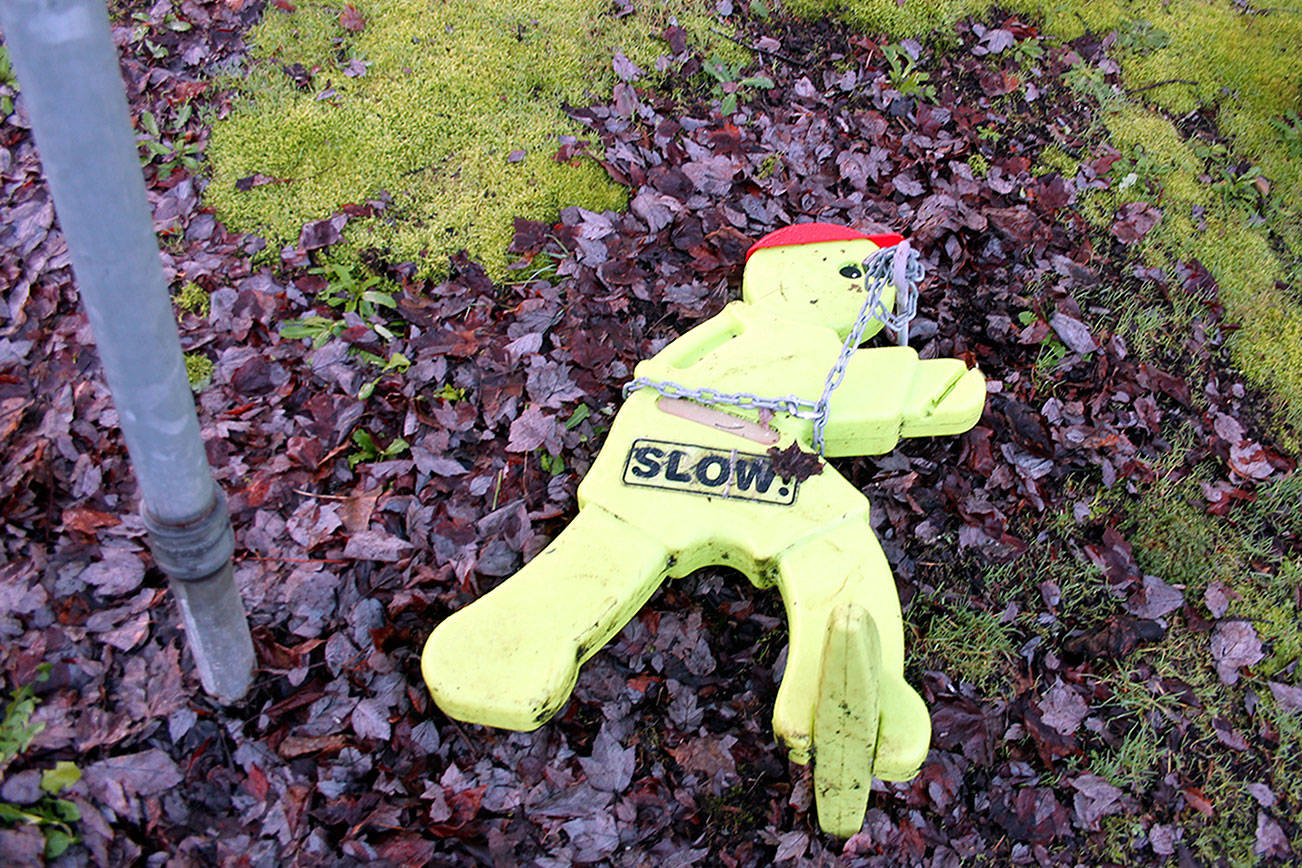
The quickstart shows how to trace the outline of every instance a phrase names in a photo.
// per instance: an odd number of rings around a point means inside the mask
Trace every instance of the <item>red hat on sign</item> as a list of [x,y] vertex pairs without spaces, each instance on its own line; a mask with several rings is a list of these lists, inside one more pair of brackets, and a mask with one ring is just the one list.
[[838,224],[813,222],[790,225],[766,234],[747,251],[746,260],[759,249],[825,242],[859,240],[870,240],[880,248],[893,246],[903,240],[899,234],[889,233],[869,235],[849,227]]

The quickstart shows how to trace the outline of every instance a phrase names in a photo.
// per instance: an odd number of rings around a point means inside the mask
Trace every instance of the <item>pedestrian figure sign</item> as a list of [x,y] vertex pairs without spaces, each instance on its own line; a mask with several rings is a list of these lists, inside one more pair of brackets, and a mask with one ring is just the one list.
[[[509,580],[437,626],[424,648],[421,669],[437,705],[453,718],[510,729],[531,731],[553,716],[569,697],[581,665],[619,631],[663,581],[715,563],[736,567],[758,588],[779,587],[790,627],[788,659],[774,707],[773,728],[796,762],[813,762],[819,823],[826,832],[848,837],[862,826],[872,776],[899,781],[914,777],[930,745],[930,721],[924,702],[903,677],[903,628],[895,581],[868,521],[869,501],[820,457],[889,453],[901,437],[961,434],[979,420],[986,394],[983,376],[957,359],[922,360],[906,345],[853,351],[887,322],[899,330],[903,324],[885,311],[905,281],[906,257],[896,254],[892,281],[872,271],[891,257],[877,252],[902,240],[828,224],[801,224],[771,233],[750,249],[743,277],[743,297],[639,365],[631,391],[578,493],[579,515],[549,546]],[[800,450],[818,471],[801,479],[778,473],[763,444]]]

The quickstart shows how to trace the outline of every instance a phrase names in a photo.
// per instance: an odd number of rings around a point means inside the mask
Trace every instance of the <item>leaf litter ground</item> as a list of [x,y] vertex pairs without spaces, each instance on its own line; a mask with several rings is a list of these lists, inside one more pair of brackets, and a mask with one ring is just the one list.
[[[599,141],[605,169],[632,192],[626,214],[564,210],[555,223],[516,220],[517,283],[495,285],[464,256],[442,282],[414,281],[415,267],[372,251],[366,266],[401,285],[399,337],[386,342],[355,313],[323,348],[279,335],[281,323],[331,309],[313,302],[326,280],[306,268],[345,232],[349,217],[385,210],[384,196],[309,225],[275,269],[253,264],[262,241],[229,231],[201,206],[202,179],[152,163],[146,173],[169,278],[210,292],[209,313],[178,311],[185,349],[213,361],[211,384],[197,399],[211,461],[228,492],[239,545],[238,578],[253,619],[261,669],[253,694],[236,709],[210,705],[194,682],[163,581],[146,553],[129,470],[22,108],[0,125],[0,269],[6,290],[0,353],[0,507],[7,529],[0,579],[0,660],[11,691],[48,663],[33,747],[3,771],[8,780],[70,758],[85,774],[69,792],[84,816],[67,863],[567,865],[963,864],[984,854],[1000,864],[1100,864],[1110,818],[1127,820],[1127,862],[1201,864],[1189,841],[1212,805],[1196,780],[1171,765],[1123,788],[1090,765],[1137,725],[1153,727],[1167,751],[1199,751],[1253,783],[1248,847],[1270,860],[1291,856],[1297,793],[1273,790],[1269,771],[1280,737],[1246,705],[1207,724],[1193,688],[1153,665],[1134,676],[1163,717],[1140,717],[1117,699],[1134,651],[1196,641],[1227,685],[1264,658],[1261,639],[1219,585],[1199,599],[1141,568],[1124,533],[1123,508],[1152,484],[1216,466],[1197,508],[1226,516],[1294,467],[1257,422],[1255,395],[1227,368],[1217,284],[1195,260],[1167,274],[1138,265],[1131,248],[1162,216],[1154,206],[1122,208],[1108,234],[1090,230],[1075,205],[1107,184],[1117,154],[1096,138],[1092,103],[1061,83],[1072,68],[1116,76],[1104,42],[1088,37],[1020,62],[1011,48],[1039,37],[1023,22],[959,25],[956,48],[940,55],[906,42],[934,83],[934,98],[894,90],[880,45],[827,24],[770,20],[740,30],[775,87],[744,94],[739,112],[727,118],[692,84],[703,62],[672,27],[661,64],[681,86],[644,89],[641,71],[616,57],[620,82],[609,102],[569,109],[589,137],[561,143],[557,160],[583,160]],[[632,366],[735,297],[745,248],[768,230],[810,218],[908,234],[929,266],[913,343],[924,357],[958,356],[981,366],[992,386],[982,423],[962,438],[909,442],[889,455],[837,464],[874,502],[874,523],[898,578],[914,649],[908,674],[933,711],[934,747],[918,779],[876,788],[863,831],[844,843],[817,832],[808,771],[780,754],[768,721],[785,653],[781,603],[727,570],[705,570],[663,589],[583,671],[573,698],[554,722],[525,735],[451,722],[432,706],[419,677],[418,652],[431,626],[514,571],[563,526]],[[205,72],[237,55],[258,7],[186,0],[172,26],[162,5],[117,31],[131,103],[201,149],[207,131],[186,102],[229,110]],[[1170,357],[1133,356],[1103,300],[1109,288],[1196,310],[1191,332]],[[967,609],[1019,642],[992,679],[947,653],[937,637]],[[1014,586],[987,581],[992,565],[1065,562],[1090,567],[1087,591],[1065,589],[1051,570]],[[0,829],[5,862],[35,861],[44,843],[37,829]],[[1048,147],[1081,155],[1071,178],[1036,168]],[[1268,685],[1278,706],[1298,713],[1302,694],[1283,678]],[[380,374],[355,350],[412,361],[405,371]],[[1281,527],[1266,544],[1293,553],[1296,537]],[[374,448],[355,463],[361,430]]]

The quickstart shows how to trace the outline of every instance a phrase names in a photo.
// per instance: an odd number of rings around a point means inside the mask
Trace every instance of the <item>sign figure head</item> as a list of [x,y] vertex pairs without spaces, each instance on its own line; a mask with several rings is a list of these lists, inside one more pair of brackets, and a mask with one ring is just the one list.
[[[854,326],[867,294],[864,277],[864,260],[880,249],[897,243],[902,238],[893,234],[869,235],[845,226],[825,223],[803,223],[786,227],[768,234],[749,249],[743,276],[743,302],[763,308],[782,318],[833,328],[843,340]],[[889,310],[895,302],[895,288],[888,280],[882,290],[882,304]],[[872,319],[863,334],[865,341],[881,330],[882,322]]]

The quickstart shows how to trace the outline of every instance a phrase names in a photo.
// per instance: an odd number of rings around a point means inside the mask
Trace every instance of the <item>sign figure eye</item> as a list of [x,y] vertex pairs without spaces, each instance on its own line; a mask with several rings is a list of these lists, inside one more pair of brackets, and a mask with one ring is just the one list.
[[848,264],[843,266],[839,269],[839,273],[843,276],[850,279],[857,279],[862,277],[862,270],[857,264]]

